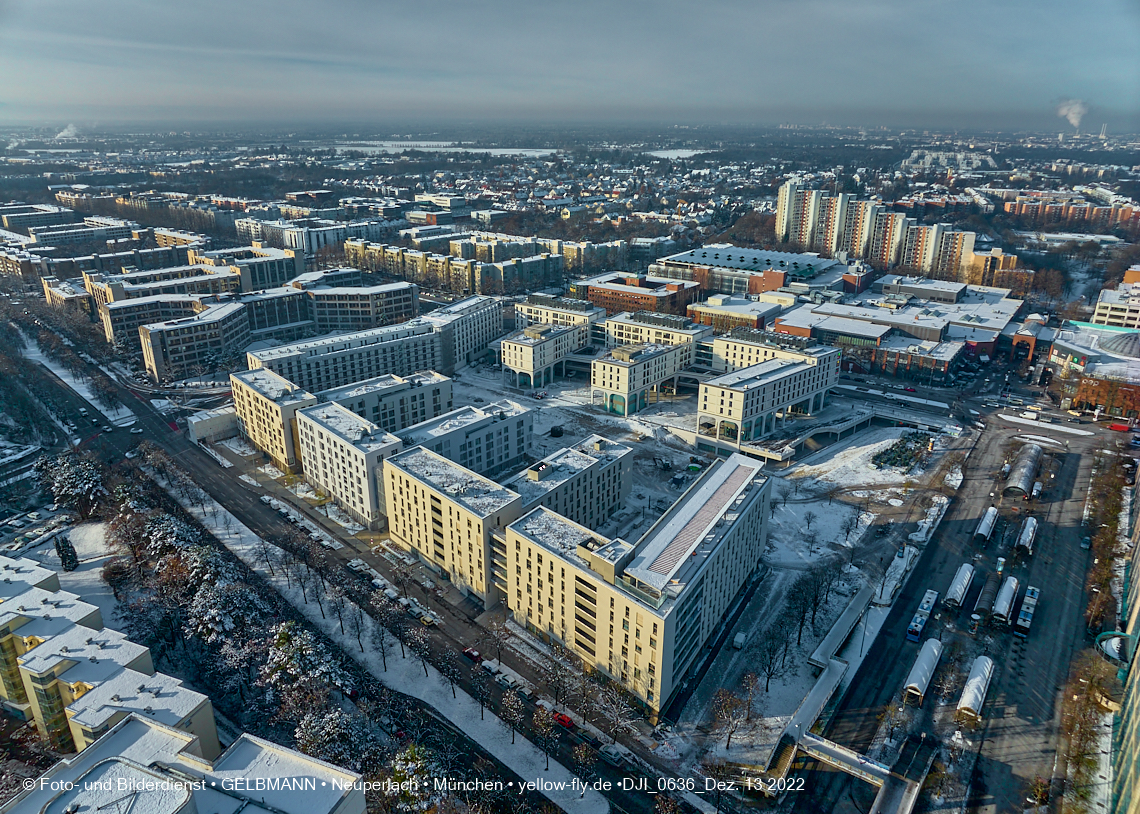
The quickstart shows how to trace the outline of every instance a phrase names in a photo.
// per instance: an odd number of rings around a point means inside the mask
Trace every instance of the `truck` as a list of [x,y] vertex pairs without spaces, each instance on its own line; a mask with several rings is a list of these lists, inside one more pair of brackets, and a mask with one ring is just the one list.
[[735,635],[732,642],[733,648],[738,650],[743,649],[746,639],[746,635],[742,632]]

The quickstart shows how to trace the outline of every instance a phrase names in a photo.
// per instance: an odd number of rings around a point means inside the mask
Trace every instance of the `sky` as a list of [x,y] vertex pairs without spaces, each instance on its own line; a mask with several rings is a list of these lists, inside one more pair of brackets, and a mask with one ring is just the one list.
[[1129,0],[577,0],[431,0],[411,3],[365,0],[0,0],[0,115],[0,124],[74,124],[81,127],[145,123],[293,126],[448,122],[818,124],[1064,130],[1070,126],[1055,111],[1067,99],[1083,101],[1086,129],[1140,132],[1140,2]]

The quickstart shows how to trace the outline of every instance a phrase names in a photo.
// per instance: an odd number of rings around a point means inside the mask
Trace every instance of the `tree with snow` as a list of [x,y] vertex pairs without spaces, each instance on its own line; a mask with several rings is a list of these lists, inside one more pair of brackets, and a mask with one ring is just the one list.
[[513,744],[515,743],[516,730],[521,724],[524,718],[524,705],[519,695],[513,691],[509,691],[504,696],[499,711],[499,716],[504,725],[510,730]]
[[743,725],[747,719],[749,713],[745,700],[726,688],[720,688],[714,696],[712,712],[718,728],[725,734],[726,738],[725,750],[730,749],[733,736]]
[[603,686],[597,694],[595,702],[595,707],[604,721],[606,734],[616,743],[616,737],[619,732],[629,729],[636,718],[636,714],[628,699],[627,694],[620,686],[611,681]]
[[394,756],[388,768],[393,782],[400,791],[395,800],[396,811],[413,812],[424,812],[429,811],[440,802],[440,795],[433,790],[434,786],[433,779],[438,773],[430,752],[422,746],[412,744]]
[[537,744],[544,754],[546,763],[544,771],[549,771],[550,752],[555,746],[557,742],[554,717],[552,711],[540,705],[535,711],[532,718],[532,726]]
[[370,772],[380,763],[381,748],[379,743],[362,716],[351,714],[343,709],[335,708],[307,713],[302,719],[294,732],[297,748],[306,754],[356,772]]
[[430,652],[430,640],[426,631],[422,626],[416,626],[408,629],[405,635],[408,646],[420,662],[425,672],[425,678],[429,677],[428,667]]
[[482,721],[484,718],[484,712],[486,707],[492,700],[491,685],[492,680],[488,672],[482,669],[477,669],[473,675],[470,689],[473,697],[480,704],[480,716]]
[[54,502],[60,506],[75,509],[83,520],[90,517],[100,499],[109,494],[104,484],[105,473],[100,465],[90,456],[72,451],[53,457],[42,457],[36,462],[34,469],[40,479],[51,489]]
[[54,544],[56,552],[60,558],[62,570],[65,572],[75,571],[79,564],[77,554],[73,544],[67,536],[61,534],[55,538]]

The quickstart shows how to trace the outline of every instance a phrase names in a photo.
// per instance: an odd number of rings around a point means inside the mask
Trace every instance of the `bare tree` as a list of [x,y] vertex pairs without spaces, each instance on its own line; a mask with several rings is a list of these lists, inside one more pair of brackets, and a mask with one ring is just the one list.
[[620,731],[629,727],[635,718],[635,714],[623,689],[611,681],[602,687],[596,698],[596,707],[605,722],[606,732],[612,741],[616,743],[616,734]]
[[730,748],[733,735],[737,732],[747,719],[748,713],[744,699],[727,689],[722,688],[717,690],[713,700],[713,714],[719,728],[726,736],[726,750]]
[[350,601],[347,606],[348,610],[348,626],[351,633],[357,640],[362,653],[364,652],[363,638],[364,626],[364,612],[358,605]]
[[806,528],[810,531],[812,526],[818,518],[818,516],[813,510],[809,510],[804,513],[803,518]]
[[706,777],[713,780],[716,791],[716,809],[719,814],[723,790],[729,786],[727,782],[733,775],[732,769],[725,760],[709,757],[702,762],[701,768]]
[[453,694],[453,699],[457,699],[457,693],[456,689],[460,676],[459,666],[456,660],[454,653],[448,651],[442,657],[437,665],[437,668],[443,677],[449,684]]
[[785,631],[776,628],[781,627],[774,623],[764,635],[761,640],[757,649],[757,665],[761,673],[765,678],[765,693],[769,692],[770,684],[772,679],[783,675],[785,669],[783,658],[784,643],[787,637]]
[[593,767],[595,760],[595,752],[587,743],[581,743],[574,747],[571,755],[574,767],[577,771],[585,780],[589,779],[593,772]]
[[855,531],[858,526],[858,518],[854,515],[849,515],[841,522],[840,529],[844,534],[844,539],[845,545],[849,540],[850,534]]
[[505,726],[511,730],[512,744],[515,743],[516,730],[522,723],[524,716],[524,706],[520,697],[515,691],[509,691],[504,696],[499,712],[499,716]]
[[430,652],[430,642],[426,630],[421,626],[412,626],[407,630],[406,635],[407,643],[409,647],[420,662],[425,672],[425,678],[429,677],[428,664]]
[[807,531],[804,536],[805,541],[807,541],[809,545],[809,558],[814,554],[814,547],[818,542],[818,534],[814,531]]
[[544,753],[546,762],[544,771],[549,771],[550,752],[556,744],[555,729],[556,724],[552,712],[545,707],[540,706],[536,708],[532,718],[532,724],[537,743]]
[[778,495],[781,501],[781,505],[785,508],[792,491],[792,487],[786,482],[782,482],[778,489]]
[[477,668],[473,677],[470,688],[472,695],[480,706],[481,720],[484,720],[484,712],[486,707],[490,702],[492,697],[491,692],[491,684],[492,680],[486,670]]
[[755,673],[751,672],[747,672],[742,676],[741,683],[746,703],[747,716],[746,721],[751,722],[753,714],[754,698],[759,679]]

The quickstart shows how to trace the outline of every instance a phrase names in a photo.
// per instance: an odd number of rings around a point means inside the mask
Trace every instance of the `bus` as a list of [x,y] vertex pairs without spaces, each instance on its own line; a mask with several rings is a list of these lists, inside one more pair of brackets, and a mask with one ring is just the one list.
[[907,639],[915,642],[920,641],[922,633],[929,618],[938,601],[939,592],[932,590],[927,590],[907,630]]
[[1028,586],[1014,626],[1014,635],[1024,639],[1028,637],[1039,598],[1039,588]]

